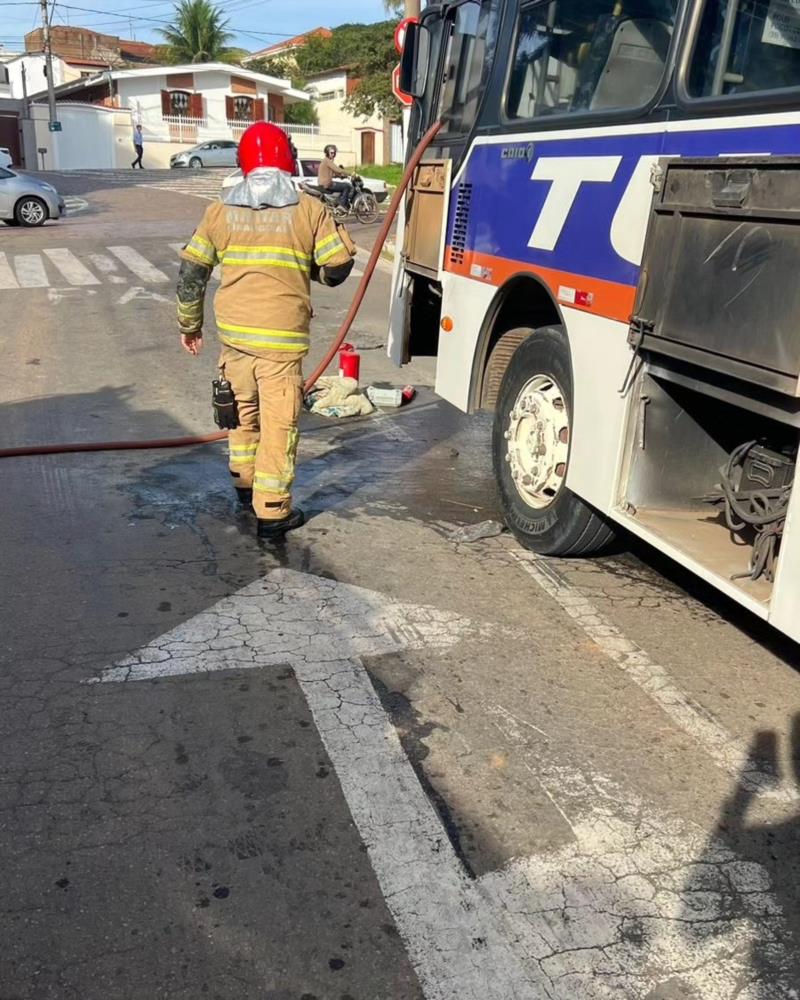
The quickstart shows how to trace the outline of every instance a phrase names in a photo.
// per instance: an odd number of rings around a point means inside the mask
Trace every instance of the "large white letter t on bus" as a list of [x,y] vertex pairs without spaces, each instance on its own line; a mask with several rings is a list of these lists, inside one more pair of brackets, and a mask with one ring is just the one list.
[[528,242],[529,247],[546,250],[554,250],[558,240],[581,185],[585,182],[611,182],[622,159],[621,156],[550,157],[538,159],[531,176],[532,180],[552,182],[535,227]]

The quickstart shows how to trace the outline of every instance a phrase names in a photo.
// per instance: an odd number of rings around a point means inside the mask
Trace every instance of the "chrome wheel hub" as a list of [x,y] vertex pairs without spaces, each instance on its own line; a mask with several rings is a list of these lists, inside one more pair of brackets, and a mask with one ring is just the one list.
[[20,208],[20,214],[24,222],[31,224],[36,224],[43,220],[44,214],[44,210],[39,202],[31,201],[25,201]]
[[541,374],[533,377],[523,386],[510,413],[508,427],[504,435],[507,443],[506,460],[509,464],[512,478],[519,494],[528,506],[540,509],[552,503],[562,486],[566,473],[569,448],[569,417],[563,392],[552,376]]

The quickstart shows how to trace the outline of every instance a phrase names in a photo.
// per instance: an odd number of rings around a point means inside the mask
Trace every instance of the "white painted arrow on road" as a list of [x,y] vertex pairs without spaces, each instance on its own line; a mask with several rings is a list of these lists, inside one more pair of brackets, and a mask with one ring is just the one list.
[[464,639],[496,635],[500,629],[478,625],[456,614],[390,600],[374,592],[290,570],[277,570],[169,632],[97,678],[98,683],[139,681],[181,675],[290,664],[305,695],[388,904],[394,916],[428,1000],[526,1000],[540,996],[511,950],[491,905],[466,874],[387,717],[359,658],[409,648],[444,649]]
[[[475,880],[468,877],[379,700],[360,658],[407,649],[444,650],[461,642],[502,639],[507,630],[327,579],[283,569],[275,571],[172,630],[89,681],[100,685],[291,664],[303,691],[384,894],[428,1000],[651,1000],[682,995],[711,1000],[795,1000],[782,915],[765,870],[685,821],[666,816],[599,774],[586,776],[570,765],[552,760],[560,752],[541,732],[500,705],[486,704],[486,711],[563,817],[575,840],[564,848],[517,861]],[[760,949],[770,962],[759,967]]]

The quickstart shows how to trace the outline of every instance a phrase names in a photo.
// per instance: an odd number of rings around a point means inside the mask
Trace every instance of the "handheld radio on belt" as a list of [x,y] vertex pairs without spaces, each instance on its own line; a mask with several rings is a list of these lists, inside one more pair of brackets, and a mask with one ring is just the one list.
[[230,382],[224,378],[224,365],[220,370],[220,376],[212,381],[212,403],[215,422],[220,429],[232,430],[239,426],[238,410],[235,398]]

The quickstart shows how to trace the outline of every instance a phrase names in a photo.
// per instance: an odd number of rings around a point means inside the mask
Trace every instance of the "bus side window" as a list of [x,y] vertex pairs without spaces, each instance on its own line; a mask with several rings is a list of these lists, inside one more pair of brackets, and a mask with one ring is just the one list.
[[539,3],[522,8],[508,89],[507,116],[513,119],[528,119],[546,115],[643,106],[653,97],[662,79],[670,45],[678,0],[604,0],[600,3],[588,3],[584,0],[554,0],[548,4]]
[[790,0],[768,0],[735,4],[721,0],[708,0],[705,6],[689,69],[688,89],[692,98],[775,90],[800,85],[800,8]]

